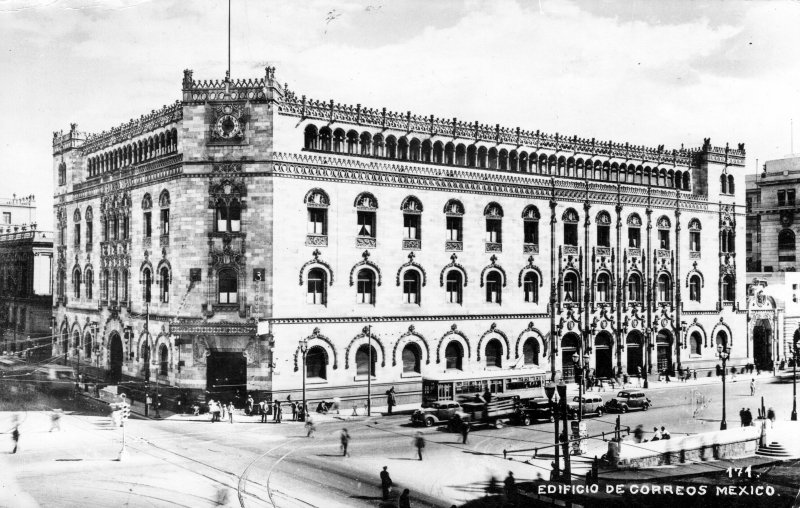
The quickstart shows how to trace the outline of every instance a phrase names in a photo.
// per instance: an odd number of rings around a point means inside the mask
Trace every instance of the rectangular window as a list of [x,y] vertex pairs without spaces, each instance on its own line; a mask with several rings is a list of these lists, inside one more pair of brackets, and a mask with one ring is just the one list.
[[538,221],[529,220],[524,222],[524,243],[533,244],[538,245]]
[[104,219],[106,220],[103,220],[103,242],[107,242],[109,238],[109,223],[108,219]]
[[604,225],[597,225],[597,233],[598,237],[597,240],[597,245],[601,247],[610,247],[610,226]]
[[91,222],[87,222],[86,227],[86,241],[89,245],[93,244],[93,223]]
[[566,223],[564,226],[564,245],[578,246],[578,224]]
[[3,212],[3,223],[6,224],[11,224],[11,213],[9,212]]
[[111,230],[113,240],[117,240],[119,237],[119,221],[116,215],[113,219],[112,226],[112,232]]
[[448,278],[446,285],[447,297],[447,302],[461,304],[461,288],[460,281],[458,280]]
[[358,236],[375,238],[375,212],[365,211],[358,211]]
[[414,239],[419,240],[421,236],[420,225],[420,220],[421,216],[418,214],[404,214],[404,233],[406,239]]
[[696,231],[692,231],[690,234],[690,251],[695,252],[700,252],[700,232]]
[[501,303],[501,299],[500,284],[495,280],[486,280],[486,301],[489,303]]
[[122,239],[126,241],[129,237],[129,221],[128,216],[124,216],[122,219]]
[[640,228],[629,228],[628,233],[629,247],[634,248],[640,248],[641,243],[640,236]]
[[446,217],[447,236],[446,240],[455,241],[462,241],[462,217]]
[[326,235],[326,214],[327,210],[315,208],[308,208],[308,234]]
[[371,304],[373,303],[372,288],[372,281],[368,279],[359,279],[357,283],[357,303]]
[[777,194],[778,198],[778,206],[782,206],[785,205],[786,199],[786,191],[784,190],[779,190]]
[[495,243],[502,243],[502,229],[501,227],[502,223],[500,220],[492,219],[486,219],[486,242]]
[[160,212],[161,231],[161,235],[169,235],[169,209],[162,209]]
[[324,280],[318,277],[312,277],[310,274],[307,284],[307,303],[323,305],[325,303],[323,298],[324,292]]
[[793,189],[789,189],[791,190],[787,190],[787,204],[790,205],[795,205],[795,190]]
[[152,234],[152,222],[151,220],[152,216],[152,212],[145,212],[143,218],[143,230],[145,238],[151,238]]
[[659,230],[659,248],[665,250],[670,250],[670,245],[669,230]]
[[75,227],[75,234],[74,243],[76,248],[79,248],[81,241],[81,229],[80,224],[76,224]]
[[418,285],[417,281],[413,279],[403,280],[403,295],[404,303],[413,304],[418,303]]

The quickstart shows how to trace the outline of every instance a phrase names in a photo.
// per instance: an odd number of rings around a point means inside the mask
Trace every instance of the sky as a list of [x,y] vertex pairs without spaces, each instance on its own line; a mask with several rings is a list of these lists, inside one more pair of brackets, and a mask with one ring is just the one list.
[[[266,64],[277,67],[276,76],[298,94],[315,99],[448,118],[648,146],[697,147],[708,137],[716,145],[746,143],[748,173],[754,173],[759,164],[800,150],[800,135],[792,136],[792,124],[800,121],[800,1],[756,1],[468,0],[231,0],[231,77],[262,78]],[[179,99],[183,69],[194,69],[194,79],[222,79],[227,68],[228,1],[222,0],[0,0],[0,112],[0,197],[36,195],[40,228],[52,228],[53,163],[51,146],[53,133],[77,122],[80,132],[100,132]]]

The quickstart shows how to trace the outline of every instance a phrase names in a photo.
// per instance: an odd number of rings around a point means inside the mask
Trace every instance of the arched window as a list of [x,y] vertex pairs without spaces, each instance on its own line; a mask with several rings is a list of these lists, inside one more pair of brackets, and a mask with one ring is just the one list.
[[453,369],[462,370],[463,349],[459,343],[455,341],[450,341],[446,347],[445,351],[446,369]]
[[120,302],[128,302],[128,272],[126,269],[122,269],[120,277],[120,290],[121,297]]
[[305,129],[305,148],[311,150],[317,150],[319,145],[318,141],[318,133],[317,128],[312,124],[308,124]]
[[636,214],[632,214],[627,219],[629,247],[632,248],[640,248],[641,244],[641,236],[640,232],[641,226],[641,218]]
[[331,141],[332,135],[330,127],[324,127],[319,130],[319,148],[324,151],[331,151]]
[[377,201],[373,195],[368,193],[361,193],[356,199],[355,205],[357,209],[357,236],[364,238],[376,239],[376,212],[378,205]]
[[420,296],[420,275],[418,271],[414,269],[407,269],[403,275],[403,302],[406,303],[419,305],[421,300]]
[[728,175],[728,193],[731,194],[735,194],[734,179],[733,175]]
[[691,275],[689,283],[690,295],[690,301],[701,302],[701,278],[697,275]]
[[344,130],[340,129],[336,129],[333,134],[333,151],[339,153],[343,152],[344,145],[345,139],[345,134]]
[[533,338],[528,338],[525,342],[523,346],[523,356],[525,365],[539,365],[539,348],[538,341]]
[[735,299],[735,286],[733,278],[731,275],[725,275],[722,279],[722,297],[723,301],[729,302],[733,302]]
[[563,224],[563,237],[564,245],[574,246],[578,246],[578,225],[579,217],[575,209],[569,208],[564,213],[562,217]]
[[159,375],[164,376],[168,375],[168,349],[165,344],[161,344],[159,348]]
[[500,368],[502,365],[502,345],[498,339],[492,339],[487,343],[485,351],[485,359],[487,367],[493,367]]
[[720,178],[720,183],[721,193],[725,195],[728,191],[727,190],[727,184],[728,180],[726,175],[721,175]]
[[538,228],[540,216],[538,209],[534,205],[529,205],[523,212],[522,219],[523,217],[523,240],[525,244],[538,245],[539,241],[539,228]]
[[112,302],[119,302],[119,271],[114,270],[113,274],[112,295]]
[[91,269],[87,269],[85,273],[86,298],[90,300],[93,299],[93,272]]
[[486,285],[486,302],[500,304],[502,299],[502,277],[499,271],[495,270],[491,270],[486,276],[485,287]]
[[363,268],[357,273],[357,303],[370,304],[375,304],[375,273],[370,269]]
[[312,346],[307,352],[305,361],[306,371],[306,376],[309,378],[313,378],[326,379],[327,377],[326,369],[327,363],[326,359],[327,357],[326,351],[320,346]]
[[[104,270],[102,273],[101,288],[101,299],[103,302],[107,302],[110,295],[109,290],[110,276],[108,270]],[[146,271],[143,274],[143,283],[147,280],[144,277],[150,272]],[[147,290],[146,284],[143,288],[143,292]],[[144,292],[143,295],[147,295]],[[144,301],[149,301],[148,299]]]
[[346,145],[347,143],[347,153],[353,155],[357,154],[358,144],[358,133],[354,131],[349,131],[347,134]]
[[377,133],[372,139],[372,155],[376,157],[382,157],[383,153],[384,145],[383,136]]
[[486,242],[493,244],[502,244],[502,227],[503,209],[496,203],[490,203],[486,208],[484,212],[486,228]]
[[58,177],[59,185],[66,185],[66,164],[63,162],[61,162],[58,167]]
[[386,139],[386,144],[385,157],[393,159],[397,158],[397,141],[395,137],[390,135]]
[[727,348],[728,346],[728,339],[727,335],[724,331],[720,330],[717,334],[716,339],[716,346],[722,346],[723,348]]
[[[147,303],[151,302],[151,296],[152,276],[151,272],[149,268],[145,268],[143,272],[142,278],[143,284],[143,300]],[[106,286],[107,289],[107,283]]]
[[426,162],[432,162],[432,145],[430,140],[424,140],[421,145],[421,161]]
[[[422,206],[419,200],[413,196],[408,196],[403,202],[401,206],[403,213],[404,239],[411,240],[421,240],[421,214],[423,210]],[[406,247],[405,242],[403,247]]]
[[597,301],[601,303],[609,302],[610,294],[610,279],[608,273],[602,273],[597,276]]
[[694,331],[690,337],[690,355],[702,355],[702,339],[700,334],[698,331]]
[[330,202],[328,196],[324,191],[318,189],[310,192],[306,199],[306,203],[308,215],[308,223],[307,232],[311,235],[327,235],[327,212]]
[[442,142],[436,141],[433,146],[433,162],[440,164],[443,162],[443,156],[444,148]]
[[537,274],[533,271],[530,271],[525,274],[523,281],[524,301],[530,303],[538,303],[539,298],[538,287],[539,287]]
[[163,303],[169,303],[169,295],[170,275],[169,270],[166,266],[161,268],[160,274],[160,301]]
[[461,244],[456,242],[462,242],[463,221],[464,209],[463,205],[459,200],[451,199],[446,203],[444,210],[446,217],[446,246],[447,250],[461,250]]
[[93,342],[91,334],[88,331],[84,336],[84,355],[87,360],[91,359],[92,351],[92,342]]
[[667,302],[671,301],[672,297],[672,290],[671,286],[670,277],[666,274],[659,275],[657,280],[658,286],[658,302]]
[[689,223],[688,227],[689,231],[689,248],[691,252],[700,252],[701,248],[701,225],[700,221],[696,219],[692,219]]
[[628,300],[632,302],[639,302],[642,300],[641,279],[639,275],[634,273],[629,276],[628,281]]
[[419,346],[413,343],[410,343],[405,346],[402,352],[403,373],[415,374],[421,373],[421,352]]
[[307,303],[318,305],[326,305],[326,281],[327,279],[325,271],[320,268],[313,268],[308,272],[307,281]]
[[372,139],[371,135],[367,132],[363,132],[360,136],[360,155],[365,156],[370,156],[370,150]]
[[[371,347],[366,344],[362,344],[358,349],[356,353],[356,374],[359,376],[367,376],[368,374],[375,377],[375,367],[377,359],[377,354],[375,348]],[[370,353],[371,355],[371,363],[370,360]]]
[[779,232],[778,239],[779,261],[783,262],[788,261],[794,262],[796,258],[795,249],[795,233],[789,229],[785,229]]
[[223,269],[218,272],[218,303],[223,304],[233,304],[237,303],[238,287],[238,279],[235,271],[231,269]]
[[580,298],[578,280],[577,274],[573,272],[569,272],[564,275],[563,289],[565,302],[579,302]]
[[74,296],[77,300],[80,298],[81,291],[80,287],[81,287],[81,270],[76,268],[73,272],[73,276]]
[[610,231],[611,217],[606,211],[602,211],[597,214],[596,220],[597,236],[597,246],[602,247],[610,247]]
[[447,273],[446,282],[447,303],[451,303],[462,304],[462,293],[463,283],[462,274],[457,270],[451,270]]

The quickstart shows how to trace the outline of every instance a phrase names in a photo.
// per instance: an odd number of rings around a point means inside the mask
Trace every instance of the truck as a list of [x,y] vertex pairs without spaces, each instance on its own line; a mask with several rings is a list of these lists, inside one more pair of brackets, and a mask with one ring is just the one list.
[[516,411],[519,405],[519,397],[513,396],[511,397],[498,397],[489,402],[462,402],[460,411],[456,411],[450,418],[448,422],[448,430],[452,432],[458,432],[465,422],[469,422],[471,426],[479,426],[490,425],[496,428],[502,428],[506,421],[512,418]]

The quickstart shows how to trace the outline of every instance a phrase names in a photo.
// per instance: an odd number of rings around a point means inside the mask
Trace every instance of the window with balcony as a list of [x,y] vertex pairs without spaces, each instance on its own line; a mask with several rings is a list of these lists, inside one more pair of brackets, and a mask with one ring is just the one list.
[[597,301],[600,303],[606,303],[610,301],[610,279],[609,275],[605,273],[600,273],[597,278]]
[[672,299],[672,287],[671,283],[670,278],[667,274],[660,274],[657,280],[658,298],[658,302],[670,302]]
[[642,288],[641,277],[637,274],[634,273],[629,276],[628,281],[628,300],[632,302],[642,302]]
[[573,272],[569,272],[564,275],[563,290],[564,294],[563,297],[565,302],[577,302],[580,300],[579,296],[579,286],[577,274]]
[[666,250],[670,249],[670,230],[659,229],[658,231],[659,249]]

